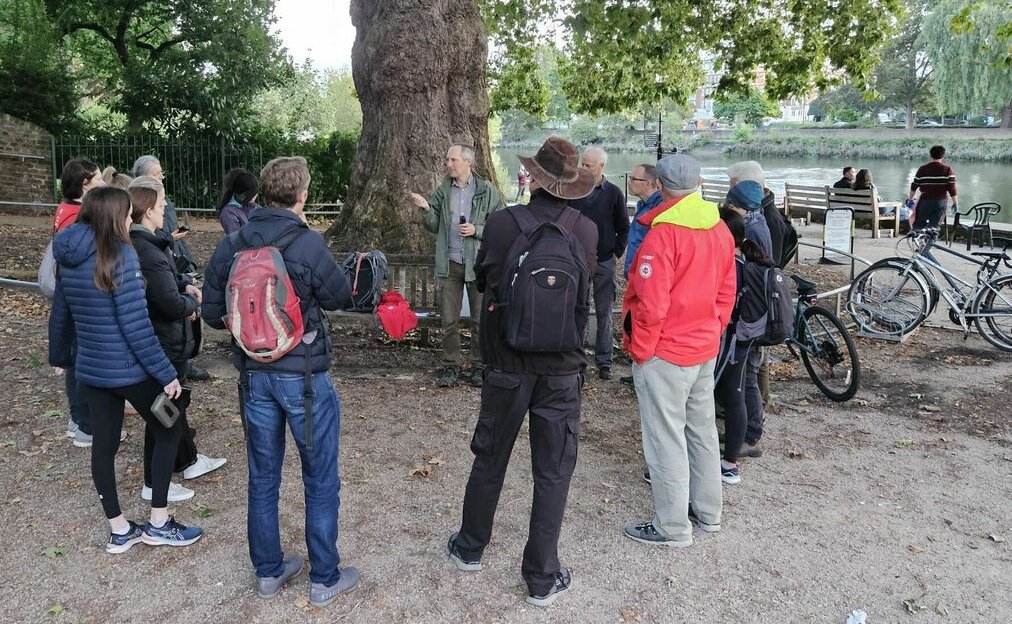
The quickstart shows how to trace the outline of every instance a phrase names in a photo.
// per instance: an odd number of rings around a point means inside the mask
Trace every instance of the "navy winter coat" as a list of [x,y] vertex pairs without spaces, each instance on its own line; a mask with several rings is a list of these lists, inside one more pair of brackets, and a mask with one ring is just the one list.
[[[210,327],[224,329],[226,287],[234,255],[242,248],[239,236],[243,236],[254,246],[263,246],[271,243],[290,226],[297,225],[304,229],[283,252],[286,268],[300,301],[304,327],[303,342],[276,362],[263,363],[247,358],[245,362],[247,370],[265,370],[273,372],[305,373],[307,356],[312,372],[320,372],[329,369],[331,346],[328,323],[321,309],[330,310],[343,309],[350,300],[350,287],[347,277],[336,262],[321,235],[308,227],[291,211],[283,208],[261,207],[251,212],[249,222],[238,231],[222,239],[205,269],[201,316]],[[238,347],[234,347],[236,365],[244,354]]]
[[88,385],[105,388],[129,386],[153,378],[163,385],[171,383],[177,376],[176,371],[166,356],[156,336],[149,318],[144,284],[137,255],[132,246],[125,242],[121,244],[119,261],[114,279],[117,288],[111,293],[100,291],[95,283],[96,246],[92,227],[82,224],[75,224],[56,234],[53,245],[54,256],[59,266],[57,283],[49,325],[49,359],[51,365],[65,368],[75,364],[68,347],[77,339],[76,374],[79,381]]

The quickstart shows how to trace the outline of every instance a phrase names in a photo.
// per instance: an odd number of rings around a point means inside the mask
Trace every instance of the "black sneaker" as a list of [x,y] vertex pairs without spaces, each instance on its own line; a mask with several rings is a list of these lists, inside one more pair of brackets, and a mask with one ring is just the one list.
[[191,360],[188,362],[187,369],[187,379],[195,381],[209,381],[212,377],[210,373]]
[[471,371],[469,375],[469,381],[472,386],[478,388],[482,387],[485,375],[485,369],[479,366],[475,366]]
[[610,367],[599,367],[598,370],[598,375],[599,379],[607,381],[612,379],[612,372]]
[[651,476],[648,468],[643,470],[643,475],[642,473],[643,478],[647,483],[651,483]]
[[482,567],[480,560],[470,560],[462,556],[455,543],[458,532],[453,532],[448,540],[446,549],[449,558],[460,571],[480,571]]
[[527,603],[535,606],[546,607],[550,605],[561,595],[569,590],[572,585],[572,576],[571,572],[568,568],[562,567],[556,575],[555,583],[552,587],[546,594],[537,596],[533,595],[529,595],[526,599]]
[[657,532],[656,528],[650,520],[645,522],[627,524],[624,528],[624,534],[629,538],[635,541],[646,544],[651,545],[665,546],[677,548],[686,548],[692,546],[693,542],[691,538],[683,541],[666,538]]
[[455,387],[459,378],[459,368],[452,366],[447,366],[440,373],[436,383],[438,387]]
[[106,552],[113,554],[118,554],[128,551],[133,545],[142,542],[143,529],[140,525],[129,520],[129,529],[127,533],[122,535],[110,533],[106,546]]

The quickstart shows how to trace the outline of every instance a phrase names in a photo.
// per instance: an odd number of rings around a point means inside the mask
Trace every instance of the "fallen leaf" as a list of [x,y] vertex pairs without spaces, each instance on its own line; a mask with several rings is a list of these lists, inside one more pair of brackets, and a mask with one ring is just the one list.
[[928,608],[918,603],[916,598],[912,598],[903,600],[902,603],[908,612],[912,614],[915,614]]
[[935,607],[936,613],[943,616],[947,616],[949,613],[947,605],[943,602],[939,602]]
[[409,476],[416,476],[427,477],[431,475],[433,471],[432,465],[428,465],[419,466],[413,469],[409,472]]
[[940,412],[941,408],[937,406],[933,405],[919,405],[918,409],[922,411],[929,412]]
[[925,549],[921,547],[914,545],[908,545],[907,548],[908,551],[914,554],[919,554],[925,552]]
[[308,609],[310,605],[309,606],[309,601],[307,596],[303,595],[296,598],[294,604],[297,608],[304,609]]
[[895,441],[895,446],[905,448],[913,446],[915,444],[914,440],[910,439],[901,439]]
[[48,558],[54,559],[60,556],[65,556],[70,550],[66,547],[61,546],[57,547],[50,547],[43,550],[42,554]]
[[38,437],[42,436],[43,435],[43,431],[41,430],[33,430],[32,433],[33,436]]
[[442,465],[445,463],[439,454],[427,454],[422,457],[424,458],[428,464],[435,466]]
[[991,541],[998,543],[1002,543],[1006,541],[1004,537],[996,535],[997,534],[989,534],[988,537]]
[[638,618],[636,613],[630,609],[624,609],[620,611],[621,622],[631,622],[637,620]]
[[64,607],[60,604],[56,602],[47,612],[47,614],[54,617],[58,616],[64,611]]
[[58,410],[51,410],[44,412],[41,416],[42,418],[49,419],[57,418],[63,416],[62,412]]
[[230,419],[231,424],[240,425],[242,424],[241,418],[237,417],[235,418]]
[[190,507],[199,517],[203,518],[207,518],[212,516],[216,513],[214,509],[200,503],[194,503]]
[[792,450],[787,453],[788,458],[795,459],[805,459],[806,455],[800,451],[796,451]]

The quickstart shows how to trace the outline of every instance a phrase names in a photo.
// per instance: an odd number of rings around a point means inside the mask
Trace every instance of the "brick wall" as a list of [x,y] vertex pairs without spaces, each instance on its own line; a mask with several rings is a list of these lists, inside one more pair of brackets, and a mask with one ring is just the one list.
[[5,114],[0,114],[0,201],[54,202],[54,179],[51,158],[51,137],[46,131],[30,123]]

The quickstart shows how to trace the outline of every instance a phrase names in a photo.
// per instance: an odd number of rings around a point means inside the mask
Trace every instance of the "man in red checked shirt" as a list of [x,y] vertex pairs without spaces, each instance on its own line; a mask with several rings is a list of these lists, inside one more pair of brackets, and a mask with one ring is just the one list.
[[720,219],[717,205],[703,199],[699,192],[700,164],[688,155],[676,154],[661,158],[655,169],[661,185],[662,203],[639,218],[640,223],[649,228],[630,271],[623,306],[624,347],[633,360],[632,371],[640,408],[644,455],[648,466],[655,507],[654,518],[625,525],[626,537],[645,544],[684,548],[693,545],[691,521],[707,532],[719,531],[722,502],[719,446],[714,407],[714,371],[722,334],[729,321],[736,295],[736,279],[733,236]]

